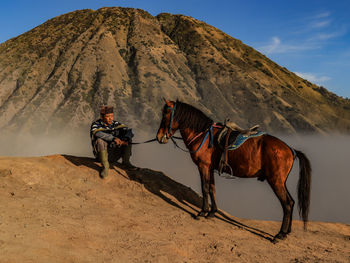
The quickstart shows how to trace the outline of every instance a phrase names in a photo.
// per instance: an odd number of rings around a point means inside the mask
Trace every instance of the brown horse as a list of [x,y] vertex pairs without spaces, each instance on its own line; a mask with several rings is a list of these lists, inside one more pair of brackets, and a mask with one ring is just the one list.
[[[300,164],[300,174],[298,184],[298,201],[299,213],[304,222],[305,230],[308,218],[310,198],[311,178],[311,169],[310,162],[306,156],[300,151],[295,150],[279,139],[265,133],[264,135],[250,138],[242,145],[237,149],[229,151],[228,156],[228,163],[232,168],[234,176],[244,178],[252,178],[257,177],[262,181],[266,179],[269,184],[281,203],[283,210],[283,220],[281,228],[278,234],[274,238],[274,242],[278,239],[284,239],[291,231],[293,209],[294,205],[294,201],[287,189],[286,185],[286,181],[293,165],[294,159],[298,156]],[[218,170],[219,163],[222,151],[218,144],[213,139],[221,128],[202,112],[192,106],[185,103],[166,100],[162,113],[162,119],[158,130],[157,137],[158,142],[163,144],[167,142],[179,128],[183,140],[191,155],[192,160],[198,167],[201,179],[201,185],[203,198],[203,202],[201,210],[197,216],[214,217],[217,208],[215,192],[214,169]],[[211,201],[211,209],[209,210],[208,194],[210,195]],[[226,167],[225,172],[229,172]]]

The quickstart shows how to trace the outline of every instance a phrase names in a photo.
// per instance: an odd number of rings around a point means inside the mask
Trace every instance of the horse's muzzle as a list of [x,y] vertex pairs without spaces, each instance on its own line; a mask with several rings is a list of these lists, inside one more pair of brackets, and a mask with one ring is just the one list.
[[157,135],[157,138],[158,142],[162,144],[166,144],[167,143],[169,139],[167,135],[168,134],[164,134],[160,139]]

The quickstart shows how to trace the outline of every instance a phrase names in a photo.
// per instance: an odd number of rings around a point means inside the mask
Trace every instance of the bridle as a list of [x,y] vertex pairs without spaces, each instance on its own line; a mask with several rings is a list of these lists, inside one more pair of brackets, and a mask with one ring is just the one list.
[[175,112],[176,106],[176,102],[173,107],[168,106],[167,109],[167,110],[171,109],[171,113],[170,118],[169,128],[165,135],[164,135],[162,139],[163,141],[164,137],[167,139],[171,139],[176,147],[180,148],[182,150],[187,152],[194,153],[200,150],[203,145],[209,136],[210,143],[209,141],[209,148],[213,147],[213,128],[215,125],[216,124],[212,124],[206,131],[200,133],[190,140],[190,144],[194,141],[199,137],[205,133],[205,135],[201,143],[198,148],[194,151],[190,151],[182,149],[175,141],[174,138],[177,139],[181,139],[181,137],[174,137],[172,133],[173,123]]
[[169,139],[174,135],[171,133],[173,128],[173,122],[175,113],[176,105],[175,103],[173,107],[168,106],[167,109],[167,110],[171,109],[171,113],[169,126],[168,130],[163,137],[162,140],[165,138],[168,140]]
[[175,103],[173,107],[169,107],[167,108],[172,110],[171,113],[170,122],[168,131],[166,135],[168,139],[172,136],[171,132],[172,130],[174,117],[175,113],[176,105]]

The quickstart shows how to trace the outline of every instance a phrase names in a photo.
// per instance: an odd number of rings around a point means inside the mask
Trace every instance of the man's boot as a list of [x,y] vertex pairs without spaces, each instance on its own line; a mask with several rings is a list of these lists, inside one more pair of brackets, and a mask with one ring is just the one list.
[[127,169],[135,169],[137,168],[130,163],[130,158],[132,154],[131,148],[131,144],[127,144],[129,145],[122,146],[124,147],[123,151],[122,160],[122,165]]
[[100,176],[102,179],[107,177],[108,175],[109,166],[108,157],[108,151],[106,150],[101,150],[103,151],[99,152],[99,158],[102,165],[102,168],[100,172]]

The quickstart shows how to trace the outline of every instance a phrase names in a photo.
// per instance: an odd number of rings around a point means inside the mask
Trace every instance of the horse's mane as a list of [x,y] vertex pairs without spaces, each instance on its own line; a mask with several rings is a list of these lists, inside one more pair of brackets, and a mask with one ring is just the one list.
[[181,102],[177,100],[176,103],[176,108],[174,117],[177,122],[178,122],[180,127],[188,128],[192,129],[196,132],[201,132],[205,130],[210,127],[213,123],[213,120],[206,116],[203,112],[196,108],[188,104]]

